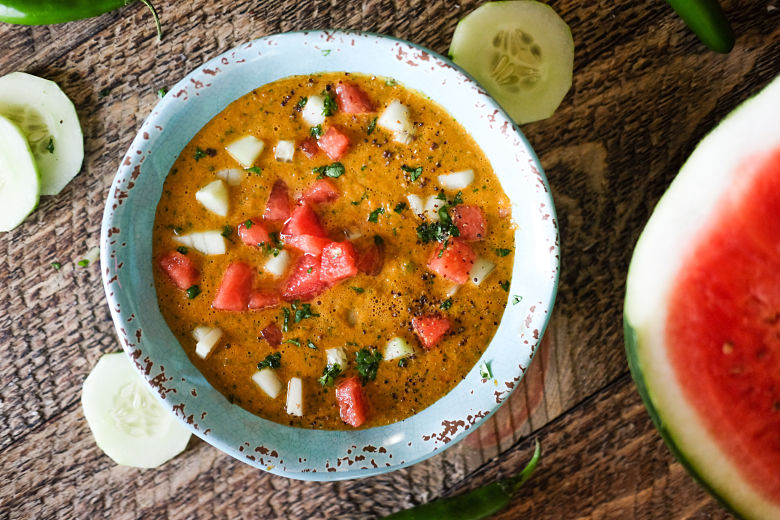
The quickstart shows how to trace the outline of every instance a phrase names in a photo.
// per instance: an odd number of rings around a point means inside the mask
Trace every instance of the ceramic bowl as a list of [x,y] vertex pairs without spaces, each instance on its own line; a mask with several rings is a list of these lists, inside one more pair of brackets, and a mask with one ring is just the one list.
[[[559,247],[554,209],[548,184],[534,152],[517,127],[476,82],[446,58],[417,45],[375,34],[325,31],[279,34],[246,43],[217,57],[194,70],[169,91],[145,121],[120,165],[109,194],[101,228],[101,273],[112,317],[125,350],[163,403],[199,437],[233,457],[274,474],[306,480],[336,480],[374,475],[414,464],[461,440],[489,417],[513,391],[529,366],[549,318],[557,288]],[[166,175],[179,154],[197,131],[231,102],[259,86],[287,76],[327,71],[345,71],[390,77],[438,102],[469,131],[487,156],[512,203],[516,250],[508,304],[497,332],[482,358],[491,364],[494,379],[482,380],[477,364],[453,390],[430,407],[405,420],[387,426],[351,431],[324,431],[295,428],[264,420],[233,404],[213,388],[189,360],[159,312],[153,278],[152,247],[153,219]]]

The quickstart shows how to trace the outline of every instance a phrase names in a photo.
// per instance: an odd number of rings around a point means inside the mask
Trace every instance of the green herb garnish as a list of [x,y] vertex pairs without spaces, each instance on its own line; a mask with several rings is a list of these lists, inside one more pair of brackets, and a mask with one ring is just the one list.
[[262,168],[261,168],[257,166],[251,166],[253,167],[246,168],[245,171],[246,171],[253,174],[260,175],[262,172]]
[[185,255],[188,254],[188,248],[184,246],[180,246],[175,250],[180,253]]
[[290,309],[286,308],[283,308],[283,322],[282,331],[284,332],[288,332],[289,322],[290,317],[291,313]]
[[306,343],[306,346],[311,349],[317,349],[317,347],[309,338]]
[[367,348],[363,348],[356,353],[357,369],[364,384],[369,381],[375,380],[378,368],[382,358],[381,353],[375,350],[370,350]]
[[311,310],[311,304],[306,303],[301,305],[299,301],[297,300],[291,304],[291,308],[295,311],[294,318],[294,323],[298,323],[305,319],[321,316]]
[[374,131],[376,127],[377,121],[377,117],[374,117],[369,124],[367,128],[367,135],[371,135]]
[[333,178],[337,178],[345,173],[345,168],[342,163],[338,162],[334,162],[334,163],[313,168],[311,172]]
[[517,295],[513,295],[512,300],[512,304],[515,305],[521,302],[522,300],[522,296]]
[[222,230],[221,235],[222,236],[226,238],[230,239],[231,235],[232,235],[233,229],[230,225],[225,225]]
[[53,137],[50,137],[47,145],[46,148],[48,152],[53,154],[55,149],[54,143],[53,141]]
[[424,222],[416,228],[417,236],[423,243],[434,242],[436,241],[441,242],[445,241],[448,237],[458,237],[460,232],[457,227],[451,223],[448,214],[447,217],[447,222],[442,222],[442,221],[431,223]]
[[196,161],[198,161],[207,155],[206,154],[201,148],[197,147],[196,146],[196,151],[195,151],[193,156]]
[[251,229],[253,223],[251,219],[244,221],[244,225],[246,229]]
[[296,346],[301,346],[300,340],[296,338],[292,339],[288,339],[283,341],[282,343],[288,343],[292,344]]
[[393,86],[397,85],[397,81],[392,78],[387,78],[385,81],[385,85],[388,86]]
[[408,359],[404,357],[404,358],[399,359],[398,364],[399,367],[406,367],[408,362]]
[[504,257],[510,254],[512,250],[510,249],[501,248],[497,248],[496,250],[496,254],[500,257]]
[[307,97],[302,97],[296,104],[295,106],[296,110],[300,111],[300,110],[304,108],[307,102]]
[[407,204],[404,202],[399,202],[394,208],[394,212],[400,214],[407,208]]
[[450,309],[453,303],[452,298],[448,298],[441,303],[440,308],[444,310],[446,310]]
[[415,181],[422,175],[423,169],[421,166],[417,167],[411,167],[404,164],[401,167],[402,170],[410,175],[410,178],[413,183]]
[[322,377],[318,378],[319,383],[323,386],[333,386],[335,380],[341,373],[341,366],[337,363],[332,365],[329,365],[324,368]]
[[502,281],[504,282],[500,282],[499,284],[502,288],[504,291],[508,292],[510,287],[510,282],[508,281]]
[[384,208],[380,207],[372,211],[369,215],[367,221],[369,222],[376,223],[378,222],[378,218],[380,214],[384,214],[385,212]]
[[355,293],[360,294],[364,293],[365,291],[365,289],[360,287],[352,286],[349,288],[355,292]]
[[277,353],[270,354],[262,361],[257,364],[257,369],[261,370],[264,368],[270,368],[275,369],[280,367],[281,363],[281,352],[275,352]]
[[318,126],[312,127],[310,129],[310,136],[317,138],[319,138],[323,133],[322,126],[320,125],[316,125]]
[[323,105],[322,115],[327,117],[332,115],[337,112],[337,105],[333,97],[328,90],[324,90],[321,94],[323,98]]
[[59,270],[61,267],[61,263],[59,262],[52,262],[51,265],[55,270]]
[[494,376],[492,376],[492,372],[489,365],[487,363],[483,361],[479,366],[479,370],[481,378],[484,379],[490,379]]
[[186,290],[186,293],[188,297],[188,299],[193,299],[198,296],[201,292],[201,291],[198,285],[193,285]]
[[384,241],[384,239],[379,235],[374,235],[374,237],[373,237],[375,245],[379,246],[383,245]]
[[80,267],[87,267],[89,264],[91,262],[87,259],[82,259],[76,264]]
[[164,87],[162,87],[157,90],[157,95],[160,99],[164,98],[167,93],[167,89]]

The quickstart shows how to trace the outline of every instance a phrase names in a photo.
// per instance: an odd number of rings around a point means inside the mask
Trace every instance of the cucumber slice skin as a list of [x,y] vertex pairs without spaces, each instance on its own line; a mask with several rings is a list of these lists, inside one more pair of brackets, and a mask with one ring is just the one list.
[[[534,0],[507,0],[485,3],[462,19],[456,27],[449,50],[450,58],[475,78],[519,125],[547,118],[553,114],[571,87],[573,74],[574,43],[570,28],[550,6]],[[528,45],[534,45],[540,54],[525,55],[533,61],[533,66],[523,69],[524,64],[508,60],[510,67],[501,69],[490,58],[495,52],[494,41],[502,32],[519,30],[533,39]],[[506,84],[512,75],[510,71],[518,68],[529,71],[527,80],[522,80],[522,91],[507,90]]]
[[34,157],[22,132],[9,120],[0,115],[0,209],[0,231],[9,231],[21,224],[24,220],[37,206],[39,200],[40,180]]
[[185,450],[191,435],[188,429],[160,404],[124,352],[103,355],[83,383],[81,400],[83,412],[97,444],[116,464],[142,468],[155,468]]
[[0,114],[14,122],[26,136],[40,172],[40,195],[56,195],[80,172],[84,156],[83,136],[77,113],[73,104],[55,82],[21,72],[14,72],[0,77]]

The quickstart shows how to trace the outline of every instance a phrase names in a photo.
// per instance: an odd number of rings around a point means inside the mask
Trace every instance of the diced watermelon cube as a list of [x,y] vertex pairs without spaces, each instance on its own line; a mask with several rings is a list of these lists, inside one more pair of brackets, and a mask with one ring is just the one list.
[[304,300],[310,299],[320,294],[327,288],[327,284],[322,281],[320,277],[320,257],[309,255],[303,255],[294,266],[290,275],[283,283],[281,289],[282,298],[287,301],[292,301],[297,299]]
[[303,195],[303,199],[309,203],[312,204],[327,202],[338,199],[340,195],[338,190],[332,181],[323,178],[317,180],[310,186],[306,190]]
[[179,289],[185,290],[198,283],[200,273],[188,256],[176,251],[171,251],[159,258],[159,264],[162,269]]
[[281,238],[286,241],[290,237],[294,236],[307,235],[318,237],[325,237],[326,235],[317,215],[309,204],[304,201],[294,208],[289,218],[285,223],[280,234]]
[[427,265],[429,269],[446,279],[454,282],[458,284],[462,284],[468,282],[468,275],[477,257],[476,253],[461,238],[451,238],[443,243],[439,243],[434,249],[430,257]]
[[272,323],[267,326],[261,331],[261,336],[271,345],[276,346],[280,345],[283,337],[282,332],[276,324]]
[[336,87],[336,92],[339,112],[356,114],[373,112],[373,106],[367,94],[359,86],[349,83],[344,83],[340,82]]
[[448,318],[438,315],[430,315],[426,316],[413,318],[412,322],[414,330],[424,348],[429,349],[434,348],[450,328],[450,322]]
[[237,229],[237,233],[244,244],[254,247],[260,247],[260,245],[265,243],[270,245],[271,241],[270,236],[259,217],[255,217],[240,224]]
[[485,239],[487,232],[487,222],[483,211],[479,206],[473,205],[457,205],[451,209],[451,216],[453,224],[458,228],[460,238],[467,241],[477,241]]
[[355,249],[350,241],[333,242],[324,247],[322,251],[320,278],[325,284],[332,284],[343,279],[355,276],[358,271]]
[[246,310],[248,306],[252,287],[253,272],[251,267],[247,264],[243,262],[235,262],[230,264],[224,274],[215,298],[212,304],[213,308],[221,310],[238,311]]
[[366,421],[368,414],[368,403],[359,378],[355,376],[344,380],[336,386],[335,392],[342,421],[354,427],[359,427]]
[[288,246],[297,249],[303,253],[315,256],[320,256],[324,247],[333,242],[328,238],[305,234],[306,235],[297,235],[289,236],[284,239],[284,243]]
[[280,297],[278,293],[264,292],[256,290],[252,290],[250,294],[248,305],[250,309],[258,310],[278,305],[280,301]]
[[283,221],[289,218],[290,214],[290,203],[288,187],[285,182],[281,180],[276,180],[273,186],[263,216],[264,220],[279,221]]
[[319,147],[317,145],[317,140],[313,137],[309,137],[302,141],[299,145],[300,150],[309,158],[313,158],[319,151]]
[[357,264],[359,271],[371,276],[376,276],[381,272],[384,262],[384,249],[381,245],[373,244],[361,253],[360,253]]
[[318,147],[332,160],[337,161],[345,154],[347,149],[349,146],[349,138],[335,126],[331,126],[318,140],[317,143]]

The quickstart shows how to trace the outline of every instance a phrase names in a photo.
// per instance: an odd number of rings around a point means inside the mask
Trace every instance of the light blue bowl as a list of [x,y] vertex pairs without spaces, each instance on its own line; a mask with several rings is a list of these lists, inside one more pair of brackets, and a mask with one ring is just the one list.
[[[163,402],[199,437],[235,458],[278,475],[307,480],[335,480],[375,475],[414,464],[456,443],[488,418],[512,392],[528,367],[548,321],[557,289],[559,253],[555,214],[548,184],[535,154],[516,126],[480,86],[452,62],[420,46],[383,36],[353,32],[324,31],[281,34],[258,39],[221,55],[188,74],[166,95],[143,124],[121,164],[111,188],[104,213],[101,237],[101,270],[110,311],[125,350]],[[390,77],[438,102],[469,131],[487,156],[512,203],[516,249],[509,301],[496,334],[482,358],[491,365],[494,379],[483,380],[476,365],[450,393],[422,412],[393,425],[354,431],[318,431],[283,426],[258,417],[231,403],[210,385],[189,360],[159,312],[152,270],[152,227],[165,176],[180,153],[197,131],[231,102],[259,86],[287,76],[327,71],[348,71]]]

